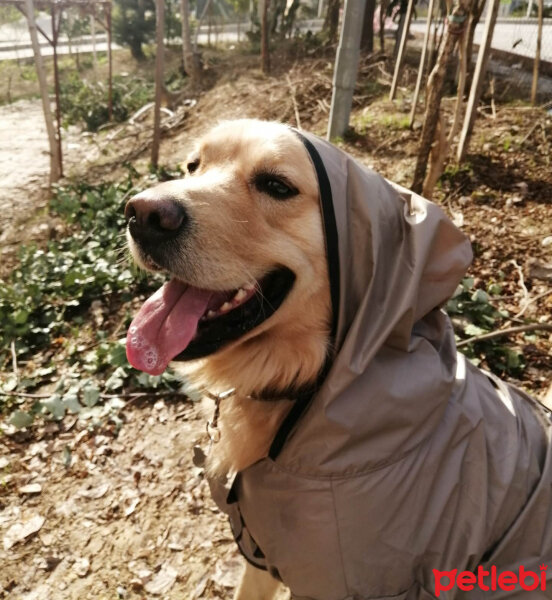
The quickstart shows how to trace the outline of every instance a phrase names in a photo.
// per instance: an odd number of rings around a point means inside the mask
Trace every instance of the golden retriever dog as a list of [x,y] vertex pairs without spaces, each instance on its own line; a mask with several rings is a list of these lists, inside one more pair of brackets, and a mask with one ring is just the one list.
[[[164,270],[189,285],[212,292],[197,327],[196,339],[186,349],[195,360],[175,363],[176,368],[198,387],[214,393],[236,390],[220,404],[219,427],[222,435],[207,459],[206,470],[212,476],[241,471],[266,455],[276,432],[292,405],[286,394],[314,383],[327,357],[330,326],[330,296],[319,202],[318,182],[304,146],[291,129],[277,123],[243,120],[219,124],[204,137],[187,161],[185,177],[181,180],[169,181],[140,193],[127,204],[125,213],[129,221],[128,242],[134,259],[142,268],[153,271]],[[233,338],[232,312],[253,298],[257,301],[247,310],[245,331],[213,353],[208,353],[211,336],[210,326],[215,325],[222,330],[227,326]],[[272,590],[277,583],[262,571],[249,568],[245,579]],[[260,600],[264,596],[256,590],[247,592],[242,584],[236,598]],[[165,361],[151,372],[160,372],[166,367]],[[280,307],[267,318],[263,313],[271,313],[275,303]],[[283,291],[287,293],[283,301],[278,297]],[[138,362],[137,368],[148,369]]]
[[167,272],[170,280],[145,302],[127,332],[127,356],[132,366],[152,374],[161,374],[170,362],[207,397],[208,453],[195,449],[217,505],[229,515],[233,534],[248,563],[236,600],[273,600],[284,582],[295,598],[314,600],[428,600],[435,597],[480,599],[480,592],[507,580],[495,598],[535,598],[551,598],[552,582],[543,562],[552,557],[552,425],[549,417],[532,398],[475,368],[456,351],[453,328],[442,307],[455,290],[472,258],[470,243],[437,206],[383,179],[331,144],[277,123],[241,120],[219,124],[201,140],[187,161],[185,178],[156,185],[132,198],[125,207],[129,244],[134,260],[146,270]]

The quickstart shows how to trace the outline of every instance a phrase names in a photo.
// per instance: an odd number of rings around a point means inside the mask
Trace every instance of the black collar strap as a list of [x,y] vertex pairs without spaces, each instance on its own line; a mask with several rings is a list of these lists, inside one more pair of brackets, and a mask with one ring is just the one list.
[[[334,346],[336,336],[339,307],[340,288],[338,238],[331,187],[325,167],[319,153],[311,142],[297,130],[292,130],[299,137],[309,154],[317,175],[320,193],[320,203],[324,226],[332,308],[332,326],[330,334],[330,347]],[[325,379],[331,366],[331,357],[329,356],[314,385],[295,396],[295,401],[293,406],[280,427],[274,438],[269,451],[269,456],[273,461],[278,456],[291,432],[308,407],[314,395]]]

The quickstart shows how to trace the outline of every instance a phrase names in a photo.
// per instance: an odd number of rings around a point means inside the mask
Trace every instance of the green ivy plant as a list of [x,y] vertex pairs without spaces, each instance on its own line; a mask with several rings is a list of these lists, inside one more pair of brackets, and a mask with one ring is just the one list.
[[[132,369],[126,358],[124,339],[120,339],[131,319],[130,301],[138,296],[148,295],[162,283],[162,277],[142,274],[135,268],[127,255],[124,233],[125,229],[123,210],[126,200],[137,191],[130,175],[124,182],[94,186],[83,183],[57,188],[50,204],[50,210],[66,223],[67,233],[41,247],[34,244],[21,247],[18,267],[4,280],[0,280],[0,371],[7,374],[0,377],[0,410],[11,411],[10,422],[18,427],[28,427],[37,415],[59,420],[69,413],[79,414],[83,418],[101,418],[117,410],[120,403],[119,395],[137,386],[143,390],[177,389],[177,383],[170,371],[156,378]],[[46,399],[40,398],[31,405],[18,394],[46,387],[53,390]],[[93,302],[101,303],[106,324],[97,325],[93,313]],[[149,173],[152,181],[178,176],[179,172],[163,171]],[[30,364],[18,378],[10,369],[13,360]],[[122,332],[113,340],[113,330]]]
[[[475,288],[474,279],[470,277],[464,279],[457,288],[453,296],[446,305],[446,309],[452,319],[458,340],[468,339],[498,330],[510,315],[507,311],[496,309],[495,304],[503,290],[499,282],[492,282],[487,285],[487,289]],[[503,339],[488,340],[476,341],[463,347],[462,351],[474,364],[479,365],[484,359],[493,371],[499,374],[519,375],[525,366],[522,351],[506,346]]]

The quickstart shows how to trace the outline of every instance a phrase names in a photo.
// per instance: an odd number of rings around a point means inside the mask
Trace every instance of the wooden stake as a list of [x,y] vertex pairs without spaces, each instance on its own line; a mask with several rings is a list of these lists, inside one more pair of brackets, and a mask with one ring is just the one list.
[[35,64],[40,90],[45,123],[49,142],[50,166],[50,184],[59,180],[61,176],[61,169],[58,158],[56,139],[52,113],[49,100],[46,77],[38,39],[37,27],[34,17],[34,9],[33,0],[25,0],[25,10],[34,56]]
[[534,107],[537,102],[537,97],[540,63],[542,40],[543,19],[544,5],[544,0],[538,0],[538,27],[535,58],[534,61],[533,76],[531,96],[531,102]]
[[417,105],[421,83],[422,82],[426,55],[430,37],[431,28],[434,6],[434,0],[430,0],[428,10],[426,26],[422,51],[417,77],[416,85],[413,98],[410,116],[409,127],[412,128],[414,122]]
[[154,167],[158,166],[159,153],[161,129],[160,116],[161,118],[161,106],[163,87],[164,57],[164,0],[156,0],[156,51],[155,74],[155,94],[154,117],[154,126],[153,139],[151,153],[151,162]]
[[457,152],[457,159],[460,163],[464,158],[469,142],[481,93],[491,47],[492,38],[500,0],[492,0],[492,3],[488,10],[485,24],[485,28],[482,42],[480,46],[476,65],[472,84],[466,110],[464,121]]
[[389,100],[394,100],[402,65],[407,39],[409,32],[411,19],[413,10],[414,0],[409,0],[408,2],[406,14],[396,62],[390,93]]

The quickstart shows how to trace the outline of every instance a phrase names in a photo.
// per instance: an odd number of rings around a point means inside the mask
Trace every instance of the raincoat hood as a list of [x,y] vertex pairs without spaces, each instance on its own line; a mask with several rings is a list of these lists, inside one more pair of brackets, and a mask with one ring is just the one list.
[[[318,176],[334,317],[332,330],[333,352],[321,384],[314,396],[298,400],[274,439],[269,456],[239,473],[233,482],[210,481],[213,495],[220,508],[229,514],[233,533],[246,559],[282,579],[296,598],[323,600],[364,599],[433,599],[435,580],[433,569],[474,570],[480,563],[504,569],[523,564],[527,568],[552,557],[550,426],[548,417],[530,397],[475,369],[457,353],[451,323],[441,307],[453,293],[471,260],[470,244],[439,207],[377,175],[334,146],[312,135],[300,134]],[[478,598],[477,593],[461,595],[457,587],[442,598]],[[536,513],[528,514],[528,505],[537,505]],[[494,594],[492,598],[518,598]]]

